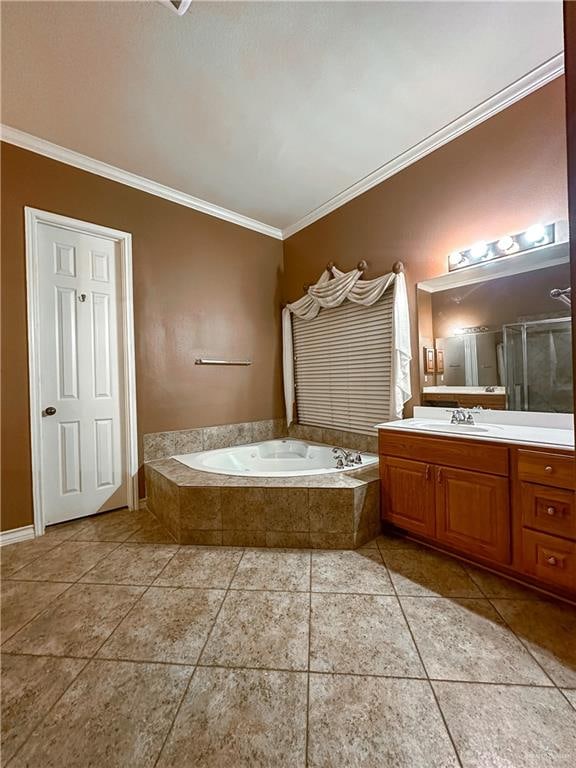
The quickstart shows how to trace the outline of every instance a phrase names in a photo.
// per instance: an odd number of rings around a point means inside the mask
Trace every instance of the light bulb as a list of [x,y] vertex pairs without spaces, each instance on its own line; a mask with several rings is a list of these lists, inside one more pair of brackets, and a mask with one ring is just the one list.
[[463,260],[463,255],[459,251],[455,251],[450,253],[448,258],[449,266],[453,268],[459,266]]
[[499,240],[497,244],[497,249],[504,253],[511,253],[518,250],[518,245],[512,236],[506,235]]
[[540,224],[537,224],[532,226],[526,231],[524,236],[527,242],[534,244],[538,244],[543,242],[546,238],[546,230],[544,226]]
[[473,259],[480,259],[486,255],[488,250],[488,244],[484,241],[479,241],[473,245],[470,249],[470,254]]

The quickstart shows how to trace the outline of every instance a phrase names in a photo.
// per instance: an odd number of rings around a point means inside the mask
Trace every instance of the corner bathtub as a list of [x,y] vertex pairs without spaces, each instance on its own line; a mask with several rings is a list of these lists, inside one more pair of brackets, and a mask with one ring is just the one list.
[[334,454],[332,447],[293,439],[282,439],[174,456],[173,458],[194,469],[211,473],[257,477],[290,477],[344,472],[361,469],[375,464],[379,461],[376,455],[368,453],[360,453],[362,463],[342,468],[336,466],[337,458]]

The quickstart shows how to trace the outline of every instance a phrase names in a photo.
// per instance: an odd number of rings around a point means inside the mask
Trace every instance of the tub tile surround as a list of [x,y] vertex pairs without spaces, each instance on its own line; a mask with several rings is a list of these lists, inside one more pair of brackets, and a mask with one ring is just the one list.
[[206,545],[354,549],[375,537],[379,530],[379,484],[377,467],[344,473],[283,478],[266,478],[218,475],[191,469],[173,459],[162,459],[146,463],[145,467],[149,509],[180,543]]
[[377,467],[344,473],[296,477],[276,478],[231,476],[194,470],[171,458],[175,455],[288,437],[365,452],[377,453],[377,437],[336,430],[292,424],[288,430],[284,419],[276,419],[169,432],[151,433],[144,436],[145,471],[148,507],[177,542],[202,545],[354,549],[375,537],[379,529],[379,488]]
[[185,430],[150,433],[144,435],[143,442],[145,462],[177,455],[289,437],[319,443],[338,446],[363,452],[377,453],[377,433],[372,436],[339,430],[293,424],[288,429],[284,419],[267,420],[212,426]]
[[[332,551],[133,544],[125,540],[123,512],[112,513],[49,530],[52,546],[31,552],[28,541],[8,546],[11,569],[2,582],[2,626],[7,628],[2,649],[2,756],[8,767],[139,766],[165,768],[270,766],[317,767],[480,768],[505,764],[509,768],[571,768],[576,758],[576,661],[573,644],[576,608],[531,590],[506,595],[498,580],[480,580],[476,569],[385,532],[357,551]],[[68,571],[66,584],[57,581],[70,562],[65,542],[79,535],[97,545],[104,530],[115,536],[116,548],[105,554],[84,573]],[[134,524],[147,533],[160,526],[146,510],[133,514]],[[35,562],[43,581],[23,579]],[[455,567],[464,569],[478,584],[474,591]],[[60,553],[62,565],[58,568],[53,552]],[[408,566],[418,552],[417,567]]]
[[283,418],[259,421],[211,426],[199,428],[175,431],[169,431],[144,434],[143,441],[145,462],[170,456],[227,447],[280,438],[287,436],[286,422]]

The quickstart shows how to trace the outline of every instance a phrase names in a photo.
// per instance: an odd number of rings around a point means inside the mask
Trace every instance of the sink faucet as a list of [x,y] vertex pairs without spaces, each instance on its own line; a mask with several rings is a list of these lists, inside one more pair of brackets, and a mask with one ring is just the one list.
[[349,451],[343,448],[335,447],[331,450],[335,456],[337,463],[337,468],[341,469],[345,467],[352,467],[362,463],[362,459],[359,452]]
[[474,425],[475,423],[473,414],[471,410],[462,408],[458,408],[453,410],[451,418],[451,424],[468,425]]

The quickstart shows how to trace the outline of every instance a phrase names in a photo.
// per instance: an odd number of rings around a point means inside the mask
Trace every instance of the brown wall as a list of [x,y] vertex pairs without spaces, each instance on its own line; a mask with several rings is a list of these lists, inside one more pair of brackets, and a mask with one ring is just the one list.
[[[368,278],[390,271],[393,262],[399,259],[405,263],[413,321],[413,353],[416,358],[417,335],[415,283],[447,272],[447,254],[481,239],[491,240],[509,232],[522,231],[534,222],[567,219],[566,147],[563,78],[559,78],[492,118],[289,238],[284,244],[283,298],[290,302],[302,296],[302,286],[316,281],[328,261],[334,261],[340,269],[352,269],[361,258],[369,262]],[[416,359],[413,365],[413,392],[418,393],[418,365]]]
[[[27,356],[24,227],[24,206],[31,206],[133,233],[133,255],[138,417],[139,433],[282,417],[281,389],[279,279],[282,262],[282,242],[8,145],[2,144],[2,531],[32,523]],[[227,368],[194,366],[195,357],[210,356],[253,359],[251,367]]]
[[[387,272],[398,258],[406,265],[412,311],[415,316],[415,282],[446,272],[447,253],[476,241],[523,229],[534,222],[567,219],[564,79],[558,79],[288,239],[284,244],[284,276],[280,242],[8,145],[2,145],[2,277],[3,311],[2,470],[3,530],[32,522],[28,404],[23,206],[28,205],[132,232],[134,239],[134,277],[139,429],[141,433],[281,416],[282,412],[280,378],[279,291],[287,301],[300,297],[303,285],[315,281],[331,259],[341,268],[350,269],[362,258],[369,260],[368,277]],[[209,354],[253,358],[251,368],[212,369],[193,366],[194,357]],[[413,388],[418,392],[418,364],[413,364]],[[417,322],[413,317],[413,345],[417,351]]]

